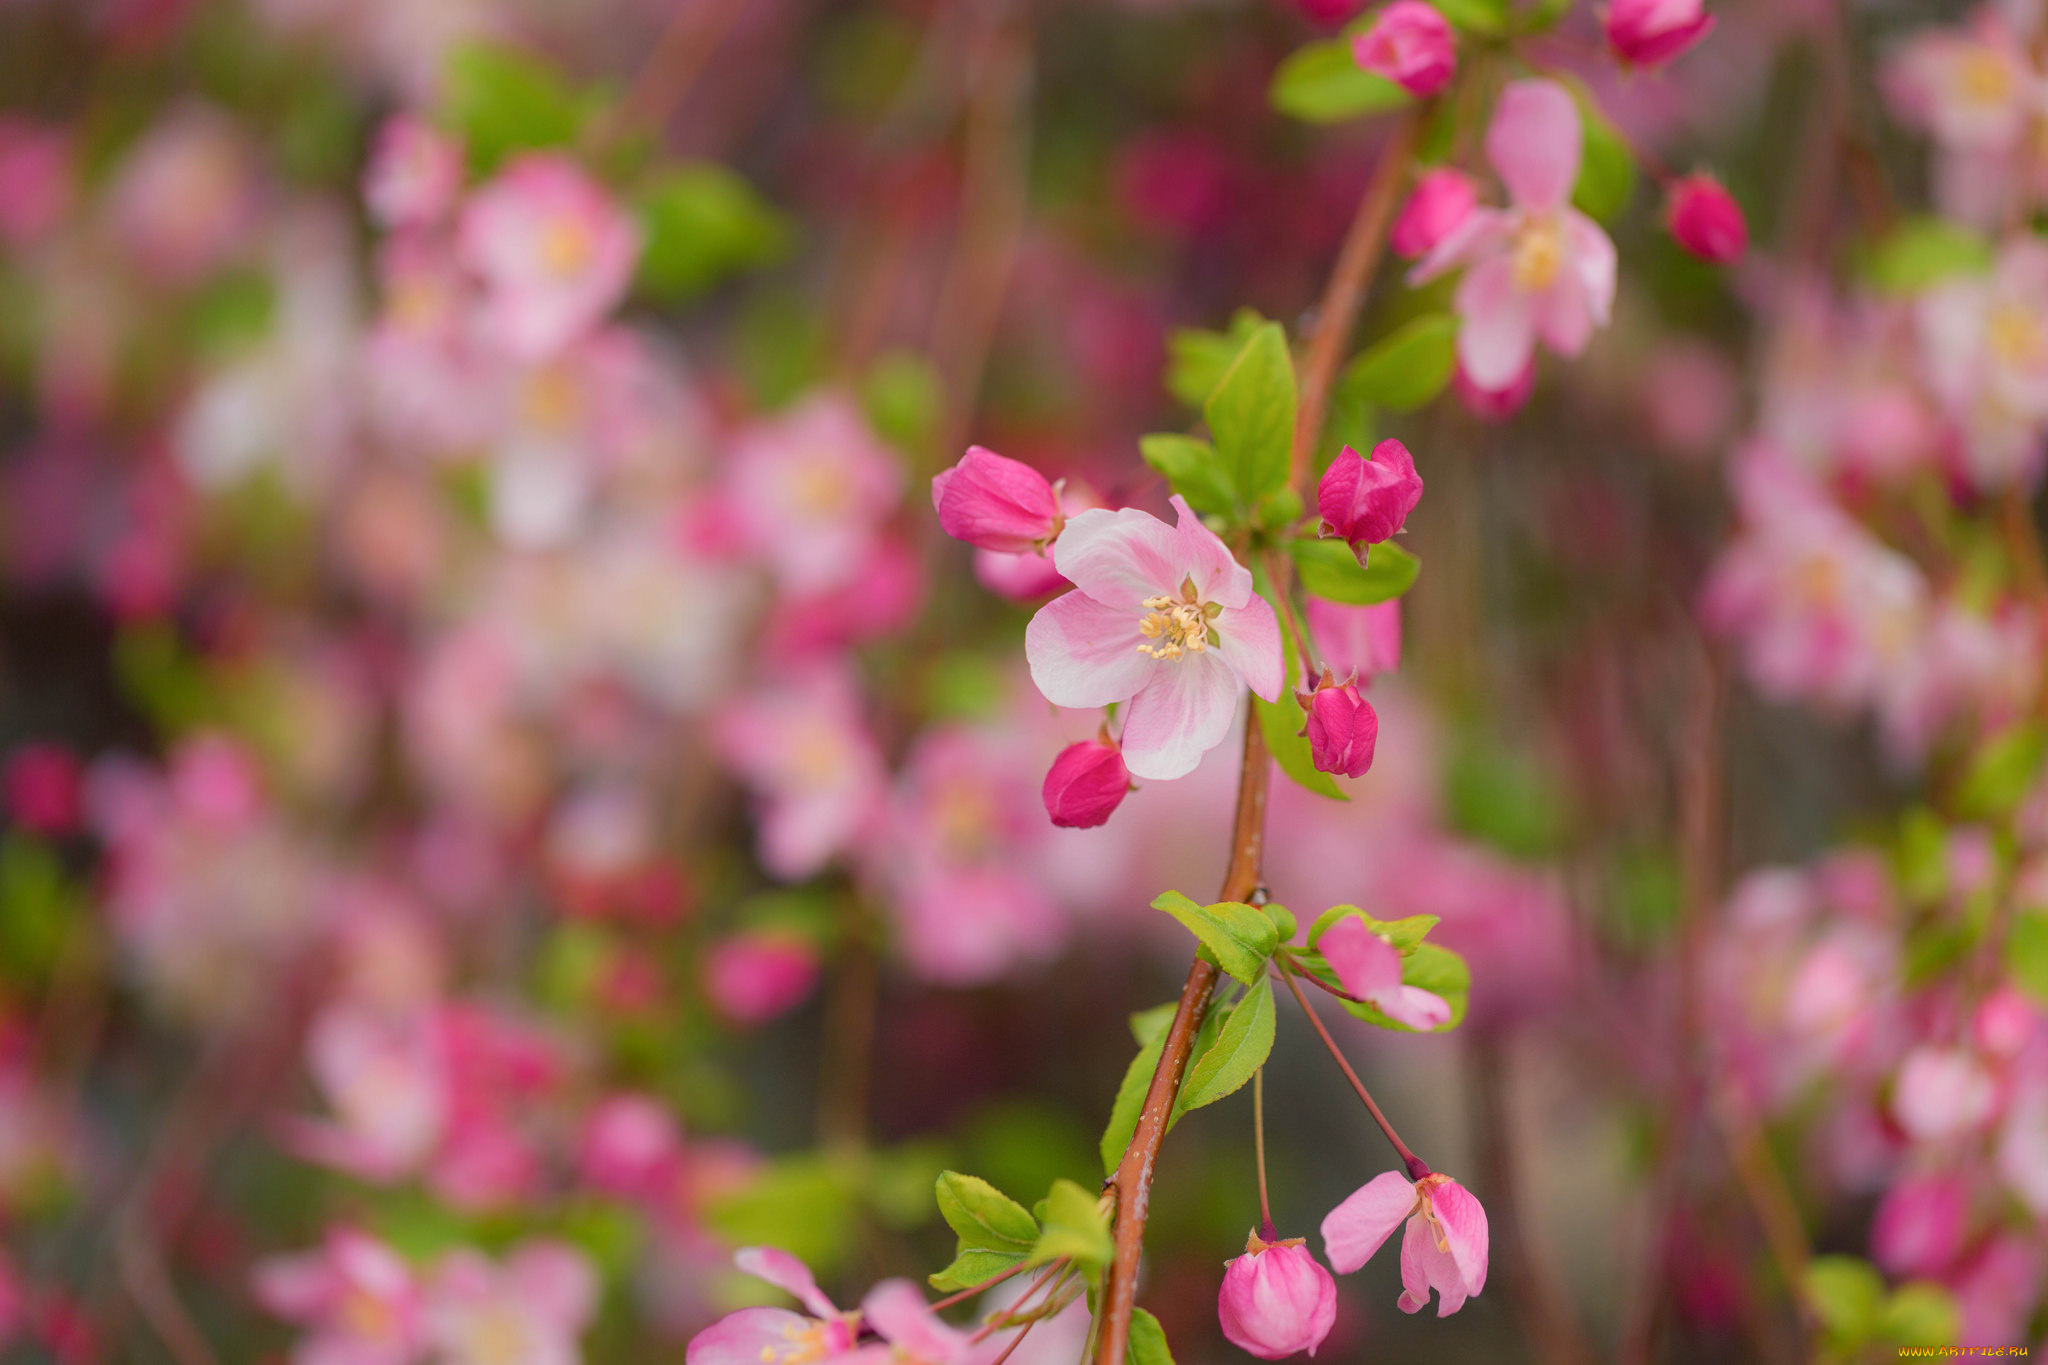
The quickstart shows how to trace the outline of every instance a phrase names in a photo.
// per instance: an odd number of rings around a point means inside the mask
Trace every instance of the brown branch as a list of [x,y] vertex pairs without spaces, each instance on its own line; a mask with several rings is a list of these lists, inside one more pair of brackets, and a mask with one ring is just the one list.
[[609,147],[637,129],[657,130],[665,123],[748,6],[745,0],[682,0],[623,97],[593,129],[590,138],[598,147]]
[[1292,455],[1292,481],[1297,490],[1307,489],[1315,450],[1320,439],[1335,375],[1384,245],[1386,233],[1421,126],[1420,112],[1411,111],[1398,122],[1376,165],[1346,237],[1316,315],[1301,390],[1301,401]]

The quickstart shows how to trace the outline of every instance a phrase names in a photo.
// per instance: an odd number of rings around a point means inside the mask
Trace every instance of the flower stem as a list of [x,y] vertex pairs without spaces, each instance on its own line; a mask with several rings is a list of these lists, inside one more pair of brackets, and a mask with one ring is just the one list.
[[1282,959],[1275,959],[1283,980],[1345,1076],[1403,1162],[1411,1179],[1419,1181],[1432,1173],[1430,1168],[1402,1141],[1351,1066],[1299,987],[1294,974]]
[[1278,1241],[1277,1233],[1271,1216],[1266,1167],[1263,1113],[1263,1066],[1255,1070],[1253,1080],[1254,1130],[1258,1186],[1261,1221],[1260,1238],[1268,1242]]
[[931,1306],[934,1311],[942,1310],[985,1292],[1026,1269],[1026,1265],[1021,1261],[974,1286],[958,1291],[935,1302]]

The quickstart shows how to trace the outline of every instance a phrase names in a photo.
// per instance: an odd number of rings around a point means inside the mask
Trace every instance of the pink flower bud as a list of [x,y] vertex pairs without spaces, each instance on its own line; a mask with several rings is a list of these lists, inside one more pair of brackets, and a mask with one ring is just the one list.
[[1364,0],[1294,0],[1295,7],[1310,21],[1325,28],[1333,29],[1341,25],[1364,8]]
[[984,549],[1013,554],[1040,551],[1059,534],[1063,520],[1055,489],[1036,469],[977,446],[971,448],[954,467],[935,476],[932,482],[933,503],[946,534]]
[[1450,167],[1439,167],[1422,175],[1390,230],[1389,244],[1394,251],[1405,258],[1418,258],[1427,254],[1464,222],[1476,204],[1477,196],[1472,178]]
[[0,784],[3,788],[7,817],[34,834],[59,837],[76,829],[81,815],[82,775],[78,761],[69,751],[55,744],[39,743],[25,746],[9,758]]
[[1871,1241],[1873,1259],[1888,1272],[1903,1278],[1938,1275],[1948,1268],[1962,1247],[1969,1202],[1968,1186],[1961,1176],[1950,1174],[1932,1173],[1906,1177],[1891,1188],[1880,1202],[1872,1222]]
[[1455,32],[1440,12],[1422,0],[1395,0],[1382,10],[1370,28],[1352,39],[1353,57],[1361,68],[1395,82],[1420,99],[1430,97],[1445,87],[1456,70]]
[[1225,1337],[1243,1350],[1264,1359],[1276,1360],[1305,1350],[1312,1356],[1331,1330],[1335,1317],[1336,1297],[1334,1279],[1297,1238],[1268,1244],[1255,1233],[1248,1236],[1245,1254],[1228,1262],[1218,1297],[1219,1324]]
[[1533,357],[1519,375],[1503,389],[1483,389],[1471,379],[1461,363],[1453,377],[1452,388],[1465,408],[1481,420],[1496,424],[1504,422],[1519,412],[1533,394],[1537,376]]
[[816,951],[807,943],[790,935],[763,931],[743,933],[726,940],[711,951],[705,965],[705,985],[713,1005],[726,1017],[742,1024],[759,1024],[778,1016],[801,1002],[815,985],[819,969]]
[[1665,222],[1675,241],[1690,254],[1714,264],[1731,264],[1743,257],[1748,241],[1747,226],[1740,207],[1718,181],[1706,173],[1694,173],[1671,184]]
[[1042,793],[1047,813],[1055,825],[1071,828],[1092,828],[1106,822],[1130,788],[1130,776],[1119,747],[1105,738],[1071,744],[1059,753],[1046,776]]
[[1339,684],[1326,669],[1313,693],[1297,692],[1296,696],[1307,716],[1303,733],[1310,741],[1314,766],[1322,772],[1357,778],[1371,768],[1379,725],[1373,707],[1361,697],[1354,678]]
[[1380,441],[1368,461],[1346,445],[1324,473],[1318,489],[1317,505],[1324,521],[1324,533],[1344,539],[1355,546],[1383,542],[1398,532],[1425,490],[1408,450],[1399,440]]
[[682,1133],[669,1109],[646,1095],[619,1094],[605,1100],[595,1107],[584,1124],[578,1151],[578,1167],[583,1180],[594,1188],[623,1198],[658,1190],[662,1180],[676,1175],[676,1162],[682,1151]]
[[1699,0],[1613,0],[1605,16],[1605,31],[1612,50],[1622,61],[1641,66],[1661,65],[1677,57],[1713,29],[1715,18],[1704,13]]

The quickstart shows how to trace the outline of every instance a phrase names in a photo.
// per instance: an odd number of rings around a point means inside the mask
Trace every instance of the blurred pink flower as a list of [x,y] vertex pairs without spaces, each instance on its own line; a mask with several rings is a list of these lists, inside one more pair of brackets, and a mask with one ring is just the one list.
[[781,880],[805,880],[855,844],[876,812],[885,779],[880,754],[862,719],[860,697],[851,679],[835,669],[820,667],[790,680],[767,684],[729,706],[717,719],[713,738],[723,760],[755,793],[759,803],[758,850],[764,868]]
[[863,1297],[861,1313],[865,1326],[876,1333],[893,1348],[894,1359],[912,1365],[969,1365],[977,1359],[979,1343],[968,1333],[953,1327],[939,1318],[916,1285],[909,1280],[895,1279],[880,1281]]
[[1674,180],[1669,187],[1666,208],[1666,224],[1675,241],[1692,255],[1713,264],[1731,264],[1741,259],[1748,245],[1748,228],[1739,205],[1715,178],[1703,171]]
[[1536,365],[1533,353],[1522,369],[1504,385],[1497,387],[1483,387],[1473,379],[1461,359],[1453,375],[1451,388],[1467,411],[1484,421],[1497,424],[1506,422],[1523,408],[1533,394],[1536,382]]
[[266,1311],[309,1329],[292,1350],[293,1365],[412,1365],[425,1342],[420,1289],[408,1264],[387,1245],[363,1233],[342,1227],[329,1230],[320,1249],[262,1260],[253,1268],[253,1294]]
[[1397,1303],[1405,1313],[1417,1313],[1428,1301],[1432,1288],[1437,1292],[1439,1318],[1458,1311],[1468,1297],[1482,1292],[1487,1278],[1489,1238],[1486,1216],[1479,1202],[1457,1182],[1441,1174],[1429,1174],[1413,1184],[1399,1172],[1390,1171],[1377,1176],[1346,1199],[1323,1220],[1322,1233],[1331,1267],[1343,1274],[1363,1267],[1405,1219],[1406,1227],[1401,1254],[1401,1275],[1404,1288]]
[[307,1068],[334,1117],[330,1120],[289,1119],[284,1130],[287,1144],[301,1156],[376,1183],[390,1182],[416,1170],[442,1142],[447,1132],[452,1106],[449,1060],[433,1014],[424,1010],[394,1014],[344,1003],[330,1006],[315,1019],[306,1042]]
[[1477,204],[1477,189],[1471,177],[1452,167],[1435,167],[1421,174],[1389,232],[1388,244],[1398,255],[1412,259],[1428,254],[1464,221]]
[[8,817],[23,828],[37,835],[60,837],[76,830],[82,815],[83,770],[77,758],[67,749],[54,743],[35,743],[23,746],[10,755],[0,779]]
[[1253,1231],[1243,1254],[1228,1261],[1218,1294],[1218,1318],[1223,1335],[1235,1345],[1261,1359],[1276,1360],[1304,1351],[1312,1357],[1335,1323],[1336,1293],[1334,1279],[1298,1238],[1268,1243]]
[[19,251],[47,239],[70,210],[72,195],[72,157],[69,137],[63,131],[11,116],[0,116],[0,244]]
[[809,1316],[779,1308],[761,1307],[741,1309],[696,1334],[687,1345],[685,1365],[824,1365],[855,1353],[861,1314],[842,1312],[819,1290],[808,1268],[788,1253],[772,1247],[745,1247],[733,1255],[735,1266],[794,1296],[808,1310]]
[[574,1365],[581,1357],[578,1339],[595,1314],[599,1284],[597,1274],[585,1254],[562,1242],[531,1239],[513,1248],[501,1265],[466,1247],[448,1254],[437,1267],[429,1285],[426,1303],[429,1341],[442,1365]]
[[765,560],[786,590],[804,595],[856,584],[882,524],[902,498],[903,474],[899,460],[879,442],[857,410],[843,397],[827,393],[745,431],[733,445],[727,467],[725,499],[744,543]]
[[1583,351],[1594,329],[1607,324],[1615,289],[1617,264],[1614,247],[1604,230],[1568,203],[1580,168],[1582,132],[1580,113],[1569,91],[1552,80],[1530,79],[1508,84],[1497,101],[1485,142],[1488,157],[1513,199],[1509,211],[1477,208],[1410,273],[1418,284],[1459,266],[1471,267],[1459,285],[1454,303],[1462,321],[1457,341],[1459,361],[1474,385],[1489,392],[1509,389],[1528,366],[1539,336],[1552,351],[1571,358]]
[[462,147],[414,114],[399,114],[387,119],[379,131],[364,178],[363,195],[372,218],[386,229],[419,226],[437,222],[450,210],[463,185]]
[[1393,0],[1378,12],[1370,26],[1350,40],[1354,58],[1360,68],[1396,83],[1416,98],[1429,98],[1450,82],[1456,67],[1456,34],[1446,17],[1426,0]]
[[1269,700],[1276,699],[1284,681],[1277,619],[1270,604],[1253,594],[1251,572],[1236,562],[1227,546],[1176,496],[1176,528],[1136,509],[1084,512],[1071,519],[1054,548],[1055,566],[1078,588],[1040,609],[1026,630],[1026,653],[1037,688],[1056,706],[1091,708],[1129,701],[1121,737],[1126,765],[1136,777],[1164,779],[1183,776],[1228,733],[1243,685]]
[[1339,604],[1311,595],[1306,606],[1306,630],[1321,653],[1318,664],[1341,676],[1356,674],[1362,685],[1375,675],[1394,671],[1399,667],[1402,643],[1401,605],[1398,599],[1366,606]]
[[1432,1031],[1450,1021],[1451,1007],[1441,996],[1402,983],[1403,963],[1399,950],[1371,930],[1361,916],[1348,915],[1327,928],[1316,943],[1347,993],[1378,1008],[1387,1017],[1418,1031]]
[[767,1022],[794,1008],[809,996],[820,975],[819,954],[808,941],[790,934],[751,930],[730,936],[711,948],[704,964],[704,986],[711,1003],[726,1019],[749,1027]]
[[1981,1127],[1993,1114],[1998,1098],[1996,1082],[1968,1051],[1923,1043],[1909,1053],[1899,1068],[1892,1097],[1892,1113],[1902,1129],[1915,1140],[1931,1141],[1971,1131]]
[[1889,1274],[1904,1279],[1933,1277],[1946,1270],[1962,1248],[1969,1202],[1968,1185],[1957,1173],[1932,1173],[1903,1178],[1891,1187],[1880,1202],[1871,1224],[1872,1259]]
[[108,191],[107,212],[122,249],[149,279],[174,286],[188,285],[220,266],[249,242],[257,221],[259,199],[253,155],[239,126],[215,109],[192,104],[157,120],[123,160]]
[[630,1092],[611,1095],[595,1106],[584,1120],[577,1150],[577,1170],[584,1183],[599,1191],[623,1198],[655,1197],[672,1187],[678,1177],[683,1153],[683,1131],[670,1109],[652,1096]]
[[1635,66],[1657,66],[1671,61],[1705,37],[1715,26],[1714,16],[1705,13],[1700,0],[1611,0],[1602,20],[1610,47],[1621,60]]
[[2042,467],[2042,429],[2048,422],[2048,244],[2021,237],[2003,247],[1989,276],[1959,276],[1940,284],[1920,298],[1916,313],[1930,385],[1966,431],[1968,473],[1977,487],[1994,488],[2034,481]]
[[556,153],[529,153],[511,160],[492,180],[475,190],[461,211],[456,240],[462,262],[482,279],[485,290],[477,326],[481,337],[519,359],[536,360],[555,354],[597,324],[623,298],[641,248],[639,228],[601,187],[570,159]]

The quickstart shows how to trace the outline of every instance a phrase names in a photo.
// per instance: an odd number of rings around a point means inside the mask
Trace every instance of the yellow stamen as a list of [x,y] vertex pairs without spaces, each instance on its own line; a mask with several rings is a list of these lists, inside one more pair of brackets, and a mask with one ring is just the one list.
[[1202,601],[1191,578],[1183,580],[1180,598],[1164,595],[1145,598],[1141,604],[1149,613],[1140,620],[1139,631],[1146,639],[1162,641],[1159,645],[1138,644],[1136,649],[1156,659],[1177,660],[1185,654],[1205,651],[1210,642],[1209,620],[1216,614]]
[[1513,254],[1512,267],[1514,283],[1522,292],[1540,292],[1550,287],[1558,275],[1564,261],[1564,245],[1561,225],[1553,218],[1548,216],[1530,221],[1517,236]]

